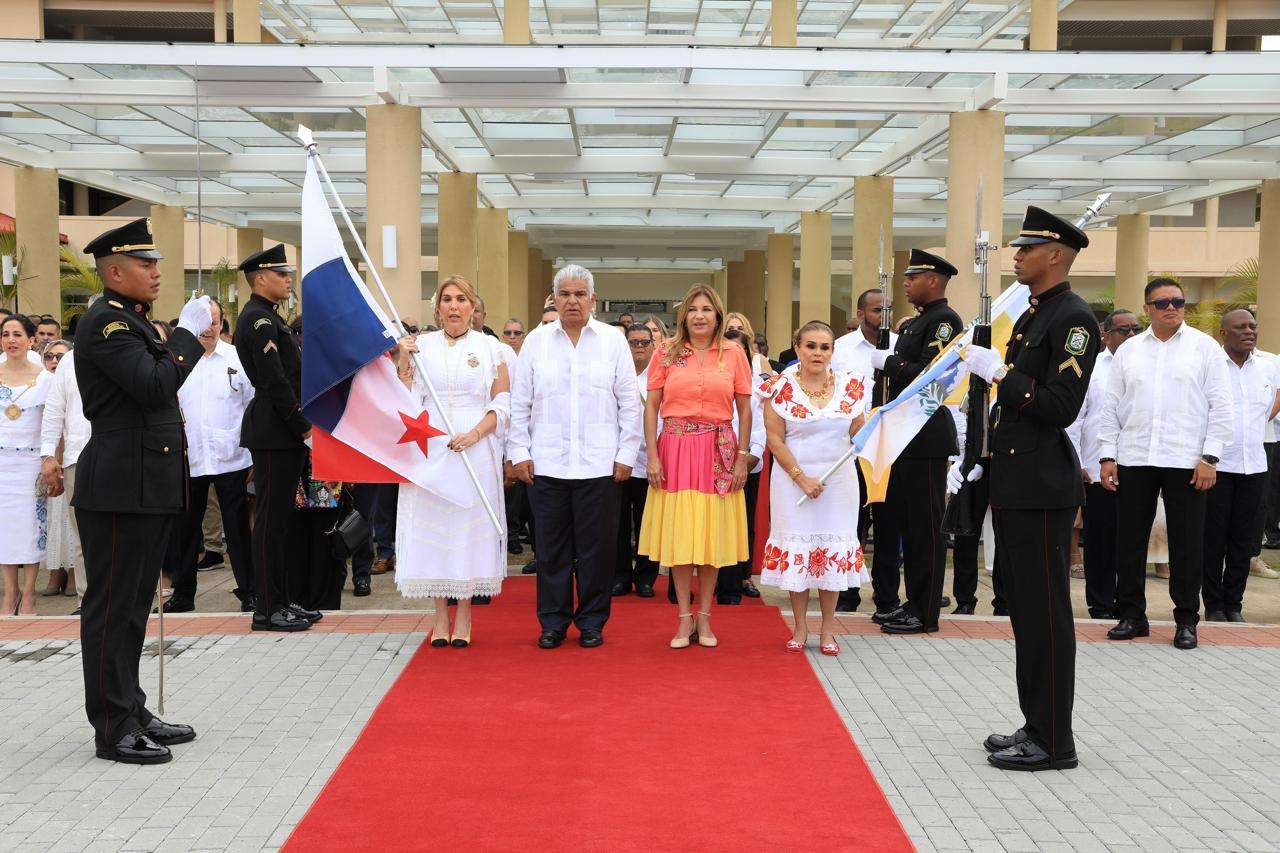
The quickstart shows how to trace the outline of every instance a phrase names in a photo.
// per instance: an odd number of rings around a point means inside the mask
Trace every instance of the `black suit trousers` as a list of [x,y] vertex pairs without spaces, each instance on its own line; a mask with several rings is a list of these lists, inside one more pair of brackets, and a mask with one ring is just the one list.
[[145,726],[153,716],[145,707],[146,697],[139,683],[139,664],[169,534],[176,516],[112,513],[76,508],[76,519],[82,546],[88,586],[84,597],[80,627],[86,710],[99,748],[111,747],[124,736]]
[[[537,614],[543,630],[564,633],[571,622],[581,630],[602,630],[610,614],[618,520],[619,486],[611,476],[587,479],[563,479],[536,475],[529,492],[537,541]],[[573,604],[575,583],[577,590],[577,607]]]
[[250,554],[250,532],[247,496],[248,468],[228,473],[190,478],[189,506],[172,534],[179,541],[178,560],[171,570],[175,598],[194,599],[197,589],[196,563],[203,540],[203,521],[207,507],[209,488],[213,488],[217,495],[227,549],[227,554],[237,586],[235,594],[243,601],[253,594],[253,573]]
[[[1116,606],[1118,507],[1117,493],[1107,490],[1099,483],[1089,483],[1085,485],[1086,502],[1083,508],[1085,592],[1087,606],[1091,614],[1100,611],[1114,612]],[[1147,553],[1143,545],[1143,554]]]
[[619,486],[620,502],[620,515],[616,540],[617,544],[614,571],[614,582],[624,581],[628,586],[654,585],[659,573],[659,566],[647,556],[638,553],[636,549],[649,485],[646,477],[631,477]]
[[1015,640],[1017,690],[1028,736],[1057,759],[1075,751],[1072,729],[1076,647],[1069,578],[1070,546],[1076,507],[1060,509],[993,510],[998,559],[1003,566],[1002,583]]
[[1214,486],[1208,491],[1204,532],[1203,584],[1202,595],[1206,614],[1211,611],[1240,612],[1243,608],[1243,598],[1255,545],[1260,539],[1260,517],[1257,511],[1265,490],[1267,476],[1265,472],[1250,475],[1219,472]]
[[872,570],[873,592],[877,611],[893,610],[897,605],[897,541],[903,544],[902,560],[908,609],[928,627],[937,626],[945,576],[946,540],[940,529],[945,497],[946,458],[900,458],[893,465],[885,501],[875,511],[876,543]]
[[295,502],[305,458],[306,448],[294,450],[252,450],[256,499],[252,537],[253,588],[256,596],[256,615],[264,618],[288,604],[288,579],[293,572],[291,562],[300,557],[289,548],[291,525],[296,522],[297,508]]
[[[1269,539],[1280,539],[1280,442],[1265,442],[1264,447],[1267,463],[1267,469],[1264,490],[1264,498],[1260,503],[1261,524],[1264,536]],[[1261,552],[1261,537],[1252,555],[1257,557]]]
[[1194,626],[1198,623],[1203,569],[1206,492],[1198,491],[1191,485],[1192,469],[1164,468],[1149,466],[1119,466],[1117,554],[1118,585],[1117,590],[1117,616],[1147,622],[1145,587],[1147,546],[1155,514],[1157,497],[1163,495],[1166,514],[1170,561],[1169,593],[1174,605],[1174,618],[1177,624]]

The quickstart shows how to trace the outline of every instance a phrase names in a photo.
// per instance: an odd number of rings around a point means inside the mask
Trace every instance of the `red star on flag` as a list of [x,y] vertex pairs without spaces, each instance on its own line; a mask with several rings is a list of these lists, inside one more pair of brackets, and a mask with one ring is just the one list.
[[429,414],[425,409],[416,417],[411,417],[403,412],[399,412],[401,419],[405,426],[406,430],[396,444],[402,444],[412,442],[417,444],[423,452],[424,456],[428,456],[428,440],[433,437],[445,435],[445,433],[433,427],[429,422]]

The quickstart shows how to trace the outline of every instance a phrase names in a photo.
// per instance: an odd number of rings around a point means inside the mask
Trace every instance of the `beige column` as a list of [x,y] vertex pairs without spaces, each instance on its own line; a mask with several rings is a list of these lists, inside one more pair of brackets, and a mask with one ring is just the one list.
[[23,166],[15,168],[15,200],[16,238],[21,266],[17,291],[17,310],[27,314],[50,314],[61,318],[61,294],[60,290],[58,174],[56,170]]
[[745,314],[745,261],[728,261],[726,265],[726,289],[725,298],[727,311]]
[[71,215],[80,216],[86,216],[90,215],[89,206],[89,189],[85,184],[74,183],[71,185],[72,191],[72,206]]
[[1220,52],[1226,50],[1226,43],[1228,24],[1228,0],[1213,0],[1213,13],[1211,37],[1211,51]]
[[720,296],[722,304],[727,304],[728,290],[728,273],[727,268],[722,268],[713,272],[711,282],[713,287]]
[[792,333],[792,309],[794,282],[794,236],[790,234],[770,234],[767,241],[766,314],[765,330],[771,355],[775,356],[789,347]]
[[228,35],[226,23],[226,0],[212,0],[213,10],[213,21],[214,43],[226,43],[228,40]]
[[1115,308],[1122,308],[1134,311],[1140,315],[1144,301],[1143,292],[1148,280],[1149,268],[1148,259],[1150,231],[1150,214],[1121,214],[1117,218],[1115,273]]
[[797,0],[773,0],[771,7],[771,46],[795,46],[797,42]]
[[9,0],[4,5],[4,14],[0,16],[0,38],[25,39],[44,39],[43,0]]
[[236,43],[258,43],[262,42],[261,31],[261,23],[258,0],[233,0],[233,38]]
[[[978,304],[978,285],[973,270],[972,257],[975,232],[976,199],[980,179],[983,187],[982,227],[988,230],[992,242],[1002,246],[1004,141],[1005,113],[993,110],[954,113],[950,116],[946,249],[945,256],[959,271],[947,287],[950,304],[966,323],[976,315]],[[1000,291],[999,273],[989,277],[989,288],[993,296]]]
[[812,320],[831,321],[831,241],[832,215],[828,212],[809,212],[801,214],[799,321],[801,325]]
[[516,44],[525,45],[530,44],[531,40],[529,5],[529,0],[503,0],[503,40],[505,44]]
[[1206,231],[1205,252],[1206,261],[1216,257],[1220,207],[1220,198],[1215,196],[1205,200],[1204,211],[1204,226]]
[[889,176],[854,177],[851,304],[856,309],[858,295],[868,289],[878,287],[878,273],[881,249],[880,242],[883,238],[883,260],[887,271],[893,260],[893,178]]
[[[237,228],[235,232],[236,250],[236,257],[229,259],[233,266],[238,266],[246,257],[264,249],[264,234],[261,228]],[[237,278],[237,298],[236,309],[233,313],[237,316],[244,309],[250,296],[250,288],[242,272]],[[294,277],[300,282],[300,274]]]
[[477,284],[479,295],[484,299],[487,315],[486,324],[499,331],[502,323],[509,315],[509,271],[507,209],[503,208],[485,208],[477,211],[476,243],[477,249]]
[[1269,179],[1262,182],[1261,197],[1258,297],[1259,347],[1273,352],[1280,344],[1280,179]]
[[1058,31],[1059,11],[1058,0],[1031,0],[1031,11],[1030,30],[1028,44],[1029,49],[1035,51],[1055,51],[1058,47]]
[[158,297],[152,308],[152,318],[169,321],[177,316],[190,295],[186,292],[184,251],[185,241],[185,212],[181,206],[165,205],[152,205],[150,209],[150,221],[155,244],[158,250],[165,258],[158,263],[161,276],[161,285]]
[[528,299],[527,314],[530,328],[539,324],[541,320],[542,307],[550,292],[549,283],[544,287],[542,279],[543,262],[541,249],[535,248],[530,248],[527,253],[528,289]]
[[[396,104],[379,104],[366,107],[366,177],[367,201],[365,237],[369,255],[401,316],[425,322],[421,268],[422,245],[421,230],[421,108]],[[386,227],[394,228],[395,249],[394,266],[385,265],[383,237]]]
[[477,243],[476,239],[478,216],[477,176],[471,173],[448,172],[438,175],[438,247],[440,280],[458,274],[474,284],[477,280]]
[[909,265],[910,251],[897,251],[893,253],[894,269],[891,287],[892,310],[891,315],[891,322],[894,327],[902,318],[912,316],[915,310],[907,298],[904,282],[904,273]]
[[765,290],[766,252],[759,250],[749,250],[744,253],[743,312],[747,317],[756,332],[765,332]]
[[[543,301],[551,293],[551,289],[555,272],[554,258],[543,258],[541,269],[540,291]],[[541,303],[539,303],[539,310],[541,310]]]
[[[529,300],[529,282],[528,278],[529,262],[528,233],[524,231],[509,231],[507,235],[508,245],[508,300],[507,315],[498,319],[503,323],[512,316],[521,318],[527,330],[537,323],[537,319],[527,317],[527,311]],[[499,326],[494,325],[495,330],[499,330]]]

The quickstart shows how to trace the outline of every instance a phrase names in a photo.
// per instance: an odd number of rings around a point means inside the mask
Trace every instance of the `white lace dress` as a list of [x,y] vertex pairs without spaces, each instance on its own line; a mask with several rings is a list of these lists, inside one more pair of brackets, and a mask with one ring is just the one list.
[[42,370],[31,385],[10,386],[0,383],[0,467],[5,485],[0,491],[0,565],[23,565],[40,563],[45,557],[48,533],[47,499],[36,495],[36,480],[41,471],[40,432],[44,406],[54,375]]
[[[502,482],[502,440],[509,418],[509,393],[491,399],[491,388],[502,360],[498,341],[474,330],[450,347],[442,331],[417,336],[417,342],[433,385],[455,429],[462,433],[472,428],[491,410],[497,414],[499,429],[465,451],[500,522],[503,532],[497,532],[479,499],[468,509],[462,509],[414,485],[402,483],[399,488],[396,535],[396,584],[403,597],[469,597],[500,594],[507,564],[505,510]],[[443,420],[420,378],[415,378],[414,391],[429,411],[431,423],[443,428]],[[457,489],[475,490],[469,478],[456,484]]]
[[[829,479],[821,496],[797,508],[796,503],[803,494],[775,459],[770,480],[770,533],[763,551],[761,583],[789,591],[803,592],[809,590],[842,591],[871,582],[858,538],[857,523],[861,498],[853,460],[843,466]],[[849,449],[849,424],[865,409],[863,379],[854,374],[836,371],[834,397],[823,407],[816,407],[790,371],[765,382],[759,392],[786,424],[786,444],[800,467],[810,476],[820,476]]]

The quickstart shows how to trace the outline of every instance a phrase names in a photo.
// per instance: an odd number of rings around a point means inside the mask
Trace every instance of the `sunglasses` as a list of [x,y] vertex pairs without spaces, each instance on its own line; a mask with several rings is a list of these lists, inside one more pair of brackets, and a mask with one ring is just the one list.
[[1123,326],[1113,326],[1110,330],[1110,332],[1126,335],[1136,335],[1141,331],[1141,327],[1137,325],[1125,325]]
[[1166,310],[1172,307],[1176,309],[1181,309],[1185,307],[1186,303],[1185,298],[1179,297],[1175,298],[1163,298],[1152,300],[1145,304],[1153,306],[1160,310]]
[[523,331],[519,330],[503,330],[502,335],[506,337],[517,337],[523,335]]
[[628,340],[629,346],[634,349],[641,349],[649,347],[653,345],[653,340]]
[[65,354],[66,353],[51,353],[43,355],[43,359],[46,361],[60,361]]

